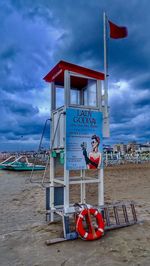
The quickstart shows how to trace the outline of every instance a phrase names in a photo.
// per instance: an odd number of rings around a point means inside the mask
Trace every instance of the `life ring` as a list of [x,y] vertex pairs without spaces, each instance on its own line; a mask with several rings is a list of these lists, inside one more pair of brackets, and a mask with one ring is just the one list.
[[[86,209],[82,210],[78,216],[76,224],[76,230],[81,237],[82,239],[87,240],[92,240],[99,239],[104,233],[104,221],[102,216],[100,212],[97,211],[99,210],[92,208],[88,209]],[[89,215],[93,215],[96,219],[97,223],[97,228],[94,228],[92,224],[91,216]],[[84,219],[87,223],[88,225],[88,231],[86,231],[83,225],[83,223]]]

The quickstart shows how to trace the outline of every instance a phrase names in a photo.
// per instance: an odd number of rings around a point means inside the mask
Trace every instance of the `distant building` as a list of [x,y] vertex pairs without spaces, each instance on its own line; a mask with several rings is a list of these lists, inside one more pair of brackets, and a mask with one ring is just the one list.
[[113,152],[113,148],[109,145],[103,145],[103,152],[106,153],[104,152],[111,153]]
[[150,152],[150,144],[140,144],[139,147],[139,152]]
[[119,154],[124,155],[127,151],[127,145],[122,143],[118,144],[114,144],[113,147],[113,152],[116,153],[121,153]]
[[127,152],[129,152],[133,153],[138,151],[140,146],[141,145],[135,142],[137,141],[133,141],[133,142],[127,144]]

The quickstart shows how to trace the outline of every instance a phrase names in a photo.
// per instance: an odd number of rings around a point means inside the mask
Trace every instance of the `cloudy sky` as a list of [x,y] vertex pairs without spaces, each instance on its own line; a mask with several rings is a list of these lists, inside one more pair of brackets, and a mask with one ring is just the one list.
[[109,39],[109,94],[110,116],[110,139],[105,143],[126,142],[133,141],[142,142],[150,141],[150,38],[150,15],[149,17],[150,3],[148,0],[132,0],[128,1],[118,0],[46,0],[0,0],[0,34],[1,38],[0,45],[0,112],[1,119],[0,134],[0,150],[37,149],[45,120],[49,117],[50,101],[48,84],[43,81],[43,78],[56,63],[61,60],[67,61],[100,71],[103,71],[103,11],[105,10],[109,19],[118,25],[127,27],[129,33],[128,38],[117,40]]

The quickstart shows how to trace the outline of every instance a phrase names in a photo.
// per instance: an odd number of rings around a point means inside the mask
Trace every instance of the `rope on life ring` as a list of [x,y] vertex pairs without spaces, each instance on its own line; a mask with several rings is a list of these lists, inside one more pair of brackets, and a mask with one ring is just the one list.
[[[82,210],[78,216],[76,224],[76,230],[81,237],[82,239],[87,240],[92,240],[99,239],[104,233],[104,226],[105,226],[103,218],[100,212],[97,211],[99,210],[92,208],[88,209],[86,209]],[[95,227],[92,225],[91,215],[93,215],[96,219],[97,224],[97,228],[93,228]],[[83,221],[87,221],[86,222],[88,225],[88,230],[86,231],[83,225]]]

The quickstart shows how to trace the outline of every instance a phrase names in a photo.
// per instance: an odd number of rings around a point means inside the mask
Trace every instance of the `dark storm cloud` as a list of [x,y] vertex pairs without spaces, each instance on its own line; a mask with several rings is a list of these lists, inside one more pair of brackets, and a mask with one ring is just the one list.
[[149,140],[148,135],[150,131],[150,115],[149,117],[150,110],[150,106],[149,102],[150,96],[150,90],[145,88],[141,89],[136,87],[132,79],[132,82],[122,81],[116,84],[113,84],[113,88],[111,88],[110,95],[111,93],[110,102],[110,106],[111,110],[110,114],[111,130],[111,136],[113,140],[118,140],[118,142],[125,141],[134,140],[141,141],[145,141]]
[[87,1],[83,0],[78,1],[66,0],[62,1],[58,0],[38,0],[34,1],[30,0],[1,0],[0,7],[0,19],[1,25],[0,32],[2,41],[0,47],[0,80],[1,102],[0,111],[2,115],[1,132],[1,139],[15,140],[22,134],[30,144],[39,137],[45,120],[48,116],[49,101],[44,101],[48,94],[45,89],[46,84],[42,80],[43,76],[60,60],[64,60],[98,70],[103,71],[103,21],[102,14],[105,9],[109,19],[121,26],[127,26],[129,34],[128,38],[120,40],[109,40],[108,47],[109,77],[109,93],[111,132],[112,141],[131,140],[141,139],[143,141],[149,140],[149,128],[150,122],[147,117],[150,111],[149,102],[150,80],[149,76],[150,58],[149,45],[150,35],[149,27],[150,23],[149,11],[150,5],[149,0],[138,1],[132,0],[128,3],[119,0],[95,1],[91,0]]
[[138,99],[135,103],[135,107],[142,107],[145,106],[143,107],[148,106],[149,108],[150,104],[150,98],[144,97],[140,99]]
[[[20,86],[20,90],[28,89],[29,91],[34,86],[35,86],[41,82],[42,85],[42,78],[44,74],[43,68],[46,67],[46,62],[48,54],[45,46],[47,45],[47,32],[45,26],[41,20],[37,18],[35,21],[29,20],[25,17],[24,17],[22,13],[17,11],[12,3],[12,6],[8,0],[7,3],[7,8],[0,10],[0,12],[5,14],[2,24],[1,33],[3,40],[0,47],[0,58],[1,62],[0,69],[0,73],[2,77],[0,81],[0,87],[10,90],[15,90],[17,91]],[[5,1],[2,1],[3,5],[2,7],[5,6]],[[9,14],[7,17],[8,8],[9,6]],[[52,47],[49,45],[49,49]],[[7,79],[7,85],[5,83]]]
[[[129,69],[132,64],[137,68],[142,66],[140,65],[148,62],[147,58],[148,40],[149,33],[148,26],[149,13],[148,8],[149,2],[147,1],[138,2],[132,0],[129,5],[118,0],[113,1],[113,6],[111,1],[88,1],[82,0],[78,3],[69,0],[61,1],[51,1],[47,0],[43,1],[35,1],[27,0],[26,2],[22,1],[16,1],[12,0],[11,3],[24,17],[33,20],[39,16],[42,20],[46,20],[49,25],[53,25],[58,28],[63,28],[65,32],[58,38],[59,44],[57,43],[59,50],[56,51],[56,59],[62,58],[62,56],[71,60],[80,61],[85,62],[85,54],[90,57],[88,59],[96,60],[98,66],[102,53],[102,48],[103,44],[102,39],[103,38],[102,33],[103,28],[102,17],[102,11],[106,10],[109,18],[113,20],[117,23],[127,25],[129,32],[128,40],[111,40],[109,45],[111,62],[113,60],[113,68],[116,64],[117,69],[121,66],[128,66]],[[141,45],[141,40],[143,41],[143,45]],[[122,65],[122,59],[124,62]],[[146,30],[147,36],[145,33]]]
[[32,116],[38,113],[39,112],[37,106],[35,109],[32,105],[24,103],[23,103],[16,101],[15,103],[14,99],[12,103],[10,100],[4,100],[3,103],[6,109],[6,111],[11,113],[15,113],[16,115],[19,114],[23,117],[24,116],[28,116],[32,115]]
[[42,132],[45,120],[47,118],[45,115],[41,115],[39,111],[38,107],[34,107],[32,104],[26,103],[23,99],[18,101],[18,96],[13,94],[7,93],[3,91],[1,91],[0,108],[1,106],[1,122],[0,137],[0,141],[3,148],[3,143],[7,142],[6,143],[6,147],[4,146],[3,150],[7,150],[7,145],[12,145],[12,141],[14,143],[12,147],[14,147],[15,150],[15,142],[18,143],[23,141],[23,145],[22,148],[23,148],[27,141],[27,144],[31,138],[36,139],[37,139],[37,142],[35,146],[36,148],[38,145],[41,133]]

